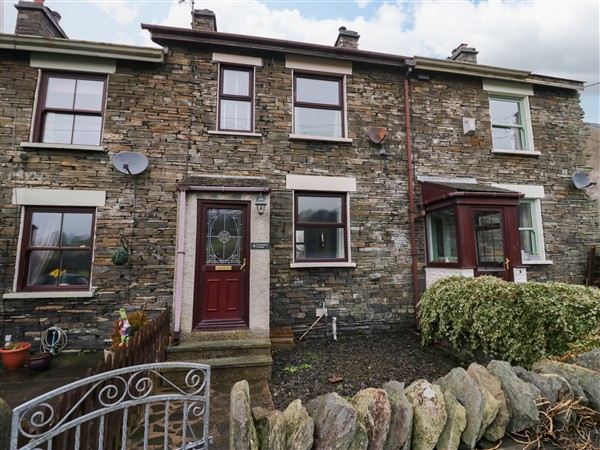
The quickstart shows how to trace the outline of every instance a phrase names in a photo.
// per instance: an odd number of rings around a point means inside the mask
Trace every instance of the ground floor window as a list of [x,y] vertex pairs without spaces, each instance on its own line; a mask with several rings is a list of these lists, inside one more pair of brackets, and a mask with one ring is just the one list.
[[457,262],[458,258],[456,236],[456,216],[454,208],[433,212],[427,216],[427,233],[429,253],[429,262],[439,262],[444,263]]
[[347,215],[346,211],[347,193],[327,193],[295,192],[295,261],[307,262],[330,261],[347,261]]
[[18,278],[18,284],[21,290],[86,290],[90,288],[95,222],[95,208],[55,207],[42,208],[38,207],[26,207],[24,229],[22,238],[20,266]]

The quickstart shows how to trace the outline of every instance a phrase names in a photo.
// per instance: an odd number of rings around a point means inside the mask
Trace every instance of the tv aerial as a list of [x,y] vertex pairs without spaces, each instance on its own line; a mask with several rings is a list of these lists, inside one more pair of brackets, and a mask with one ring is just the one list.
[[380,149],[379,154],[383,156],[386,154],[384,149],[383,144],[387,139],[389,134],[385,128],[381,127],[371,127],[368,131],[368,135],[373,143],[381,145]]
[[147,158],[140,153],[134,152],[121,152],[114,156],[112,162],[115,168],[121,172],[130,175],[136,175],[144,172],[147,168],[149,163]]
[[583,173],[575,172],[572,176],[572,180],[574,185],[576,188],[581,190],[597,184],[596,182],[591,182],[588,177],[584,174]]

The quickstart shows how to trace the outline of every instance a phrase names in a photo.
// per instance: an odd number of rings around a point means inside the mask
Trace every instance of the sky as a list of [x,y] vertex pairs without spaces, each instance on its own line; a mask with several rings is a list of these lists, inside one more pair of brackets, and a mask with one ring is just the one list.
[[[532,73],[583,81],[586,88],[580,93],[586,122],[600,123],[600,0],[541,0],[537,1],[465,0],[301,0],[225,0],[211,1],[195,0],[194,9],[210,9],[216,13],[218,31],[329,45],[334,45],[341,25],[360,34],[359,49],[408,56],[421,56],[445,59],[462,42],[479,50],[478,60],[480,64],[531,71]],[[135,45],[153,45],[147,32],[141,29],[140,24],[145,23],[190,28],[192,0],[48,0],[44,4],[62,16],[60,24],[69,37],[73,39]],[[13,33],[16,19],[15,0],[0,0],[1,33]]]

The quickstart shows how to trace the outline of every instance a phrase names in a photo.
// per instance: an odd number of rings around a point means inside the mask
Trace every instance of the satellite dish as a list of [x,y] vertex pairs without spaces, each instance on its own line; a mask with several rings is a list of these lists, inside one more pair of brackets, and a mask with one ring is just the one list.
[[388,136],[388,132],[385,128],[381,127],[373,127],[368,130],[368,135],[369,137],[372,141],[373,142],[377,144],[383,144],[387,138]]
[[148,166],[148,159],[143,155],[139,153],[135,152],[121,152],[114,157],[112,162],[116,169],[123,173],[132,175],[136,175],[142,173]]
[[592,182],[588,178],[585,174],[577,172],[572,175],[573,185],[578,189],[584,189],[588,187],[597,184]]

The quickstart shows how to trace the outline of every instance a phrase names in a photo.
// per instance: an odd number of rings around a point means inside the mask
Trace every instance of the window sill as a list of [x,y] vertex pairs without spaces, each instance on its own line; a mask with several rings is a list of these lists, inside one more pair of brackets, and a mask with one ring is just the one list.
[[92,298],[95,293],[96,289],[92,287],[92,290],[86,291],[63,291],[47,292],[31,291],[23,292],[5,293],[2,298],[9,299],[33,299],[56,298]]
[[510,150],[492,149],[492,153],[497,154],[507,154],[511,155],[530,156],[540,156],[542,152],[536,151],[532,151],[514,150]]
[[219,135],[232,136],[253,137],[262,137],[262,133],[254,133],[250,132],[234,131],[214,130],[210,130],[206,132],[210,135]]
[[526,266],[533,265],[553,265],[553,261],[549,260],[535,260],[531,261],[522,261],[522,265]]
[[352,268],[356,267],[356,263],[348,262],[309,262],[305,263],[291,263],[289,268],[337,268],[335,267],[342,268]]
[[318,141],[326,142],[345,143],[351,143],[354,141],[350,138],[340,138],[332,137],[316,136],[304,135],[290,134],[289,137],[290,140],[295,140]]
[[102,152],[106,152],[104,146],[83,145],[65,144],[49,143],[27,142],[21,142],[19,146],[23,148],[40,149],[46,149],[50,150],[54,149],[58,150],[81,151]]

